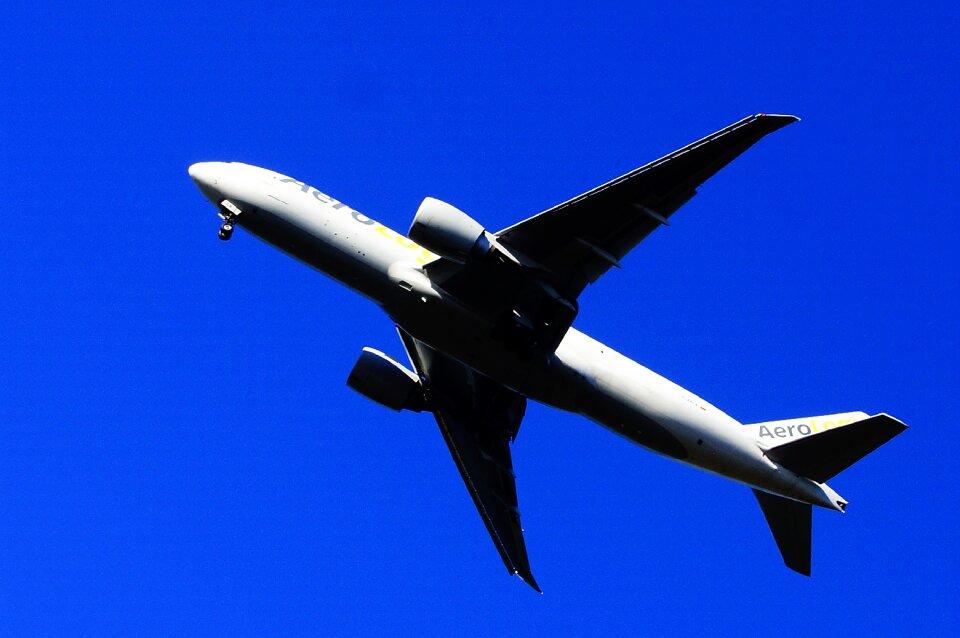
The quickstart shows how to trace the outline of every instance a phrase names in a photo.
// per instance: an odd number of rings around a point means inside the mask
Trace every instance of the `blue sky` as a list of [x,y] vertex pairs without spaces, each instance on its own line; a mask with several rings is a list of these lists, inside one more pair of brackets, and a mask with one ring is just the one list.
[[[589,4],[382,4],[108,3],[67,6],[41,1],[8,7],[0,31],[0,190],[4,197],[0,284],[0,635],[622,635],[628,632],[664,635],[952,635],[958,622],[958,383],[960,132],[956,3]],[[747,422],[856,410],[891,412],[912,429],[831,482],[851,503],[847,514],[815,512],[813,578],[805,579],[784,568],[755,501],[747,489],[659,458],[580,418],[531,405],[513,450],[527,543],[542,597],[506,574],[430,416],[389,413],[346,389],[344,378],[365,344],[401,356],[391,324],[373,305],[241,232],[227,245],[216,240],[217,219],[185,172],[195,160],[240,160],[294,175],[402,232],[424,196],[444,198],[496,231],[755,112],[796,113],[803,121],[770,136],[710,181],[671,221],[583,295],[577,326]]]

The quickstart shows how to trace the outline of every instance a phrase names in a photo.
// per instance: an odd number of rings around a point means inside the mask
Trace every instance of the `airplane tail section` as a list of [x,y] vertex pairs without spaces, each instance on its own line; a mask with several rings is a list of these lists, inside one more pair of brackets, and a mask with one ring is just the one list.
[[809,577],[811,570],[812,505],[753,489],[753,491],[761,508],[787,567]]
[[[771,424],[758,424],[759,439],[769,459],[797,474],[823,483],[842,471],[905,430],[907,426],[898,420],[886,414],[871,416],[861,413],[846,414],[795,421],[776,422]],[[770,446],[762,436],[765,431],[773,433],[783,430],[799,433],[785,442]],[[818,421],[822,427],[816,428]]]
[[[886,414],[870,415],[860,412],[747,425],[755,430],[755,436],[768,459],[794,473],[822,484],[905,430],[907,426],[898,420]],[[799,573],[810,576],[811,558],[812,505],[755,489],[754,492],[786,565]],[[826,484],[819,487],[834,496],[833,500],[842,512],[846,504]]]

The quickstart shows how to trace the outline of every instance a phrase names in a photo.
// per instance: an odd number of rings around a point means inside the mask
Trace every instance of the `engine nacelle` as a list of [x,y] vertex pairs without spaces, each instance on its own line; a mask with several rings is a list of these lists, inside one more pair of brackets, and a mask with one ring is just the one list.
[[347,380],[347,386],[368,398],[384,406],[397,411],[407,409],[418,412],[424,409],[423,389],[417,375],[389,356],[372,348],[364,347]]
[[428,197],[420,205],[408,233],[409,238],[436,254],[459,263],[464,263],[472,256],[478,256],[489,253],[492,245],[488,234],[481,225],[465,213],[451,205],[436,199]]

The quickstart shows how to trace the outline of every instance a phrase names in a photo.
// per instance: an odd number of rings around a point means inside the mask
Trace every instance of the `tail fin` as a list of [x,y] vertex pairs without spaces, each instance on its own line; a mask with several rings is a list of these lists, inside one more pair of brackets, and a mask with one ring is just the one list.
[[755,489],[753,491],[761,508],[787,567],[809,577],[811,569],[812,506]]
[[898,420],[886,414],[879,414],[797,438],[766,450],[766,456],[776,463],[798,474],[822,483],[831,478],[905,430],[907,426]]

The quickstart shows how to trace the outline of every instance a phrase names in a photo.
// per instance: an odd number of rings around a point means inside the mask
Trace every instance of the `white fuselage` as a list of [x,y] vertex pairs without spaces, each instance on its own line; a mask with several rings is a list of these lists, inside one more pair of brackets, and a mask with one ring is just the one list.
[[272,171],[240,163],[208,162],[192,166],[190,172],[206,196],[218,205],[229,199],[241,212],[236,217],[237,225],[373,300],[407,333],[523,395],[559,409],[580,414],[629,439],[662,454],[771,493],[837,510],[838,496],[827,486],[792,473],[769,460],[749,431],[737,421],[690,392],[571,327],[549,360],[522,361],[491,336],[491,325],[430,281],[421,266],[438,258],[407,238],[307,185]]

